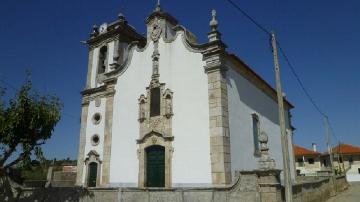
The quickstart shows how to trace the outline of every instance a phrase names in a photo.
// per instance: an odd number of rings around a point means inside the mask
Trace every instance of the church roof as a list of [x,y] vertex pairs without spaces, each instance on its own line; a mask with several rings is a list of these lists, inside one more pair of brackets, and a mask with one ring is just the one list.
[[294,144],[293,147],[294,152],[295,156],[306,155],[321,155],[321,153],[310,150],[303,147],[301,147],[297,145]]
[[[242,68],[240,70],[247,79],[249,79],[256,84],[256,86],[262,90],[266,93],[274,100],[277,102],[277,93],[275,89],[260,76],[248,65],[244,62],[238,57],[234,54],[230,53],[229,56],[230,60],[232,60],[241,65],[237,65],[238,68]],[[284,102],[285,106],[287,106],[288,109],[294,108],[294,107],[289,101],[284,98]]]

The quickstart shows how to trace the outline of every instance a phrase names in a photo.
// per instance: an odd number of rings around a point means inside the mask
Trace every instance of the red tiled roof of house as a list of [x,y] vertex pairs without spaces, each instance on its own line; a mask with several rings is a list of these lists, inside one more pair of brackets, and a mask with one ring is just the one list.
[[332,148],[332,152],[334,153],[349,154],[360,153],[360,147],[358,147],[348,144],[340,144],[336,146],[337,147]]
[[293,145],[294,153],[296,155],[319,155],[322,153],[317,152],[301,147],[297,145]]

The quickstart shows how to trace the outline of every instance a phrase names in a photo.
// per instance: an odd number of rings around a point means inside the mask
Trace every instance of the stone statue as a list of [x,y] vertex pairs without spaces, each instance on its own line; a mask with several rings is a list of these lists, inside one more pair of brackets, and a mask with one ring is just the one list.
[[166,100],[165,105],[165,114],[167,118],[170,118],[172,115],[172,101],[170,96],[168,95],[165,100]]
[[140,99],[139,106],[139,121],[142,122],[146,119],[146,117],[145,112],[146,114],[145,105],[145,101],[142,99],[144,95],[142,95]]

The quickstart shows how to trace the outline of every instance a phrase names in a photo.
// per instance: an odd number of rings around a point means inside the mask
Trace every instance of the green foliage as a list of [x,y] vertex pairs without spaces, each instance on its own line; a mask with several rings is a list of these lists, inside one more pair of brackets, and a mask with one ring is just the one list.
[[[31,155],[35,155],[39,160],[43,160],[43,154],[40,146],[46,142],[51,136],[55,126],[60,119],[62,104],[57,96],[49,95],[40,95],[32,89],[32,83],[29,74],[25,83],[16,94],[15,98],[9,100],[9,104],[5,105],[2,96],[5,92],[0,90],[0,163],[0,174],[5,172],[15,166],[25,166],[29,164],[31,160]],[[15,159],[13,160],[9,162],[9,159]],[[11,156],[17,156],[14,158]]]
[[21,172],[21,176],[23,179],[24,180],[31,180],[29,181],[36,180],[46,180],[47,174],[47,170],[45,170],[39,165],[35,166],[31,166],[27,169],[23,169]]

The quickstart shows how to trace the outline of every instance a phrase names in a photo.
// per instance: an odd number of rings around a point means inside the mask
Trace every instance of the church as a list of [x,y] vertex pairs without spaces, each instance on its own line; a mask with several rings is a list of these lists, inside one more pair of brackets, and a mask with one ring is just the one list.
[[[176,18],[162,9],[158,3],[155,9],[146,19],[147,34],[141,35],[129,24],[121,13],[114,22],[105,23],[98,27],[94,26],[87,43],[89,50],[87,78],[86,86],[82,93],[82,103],[81,122],[76,185],[87,187],[137,187],[141,188],[154,187],[194,187],[225,186],[234,183],[235,171],[249,171],[261,168],[261,144],[267,143],[270,157],[269,166],[278,169],[283,168],[277,98],[276,91],[264,80],[237,56],[228,52],[226,44],[222,41],[215,10],[211,13],[208,42],[201,44],[197,43],[196,36],[180,24]],[[293,130],[290,111],[294,106],[284,99],[286,127],[288,137],[289,153],[292,154],[292,136]],[[291,163],[293,177],[294,164]],[[289,156],[293,163],[293,155]]]

